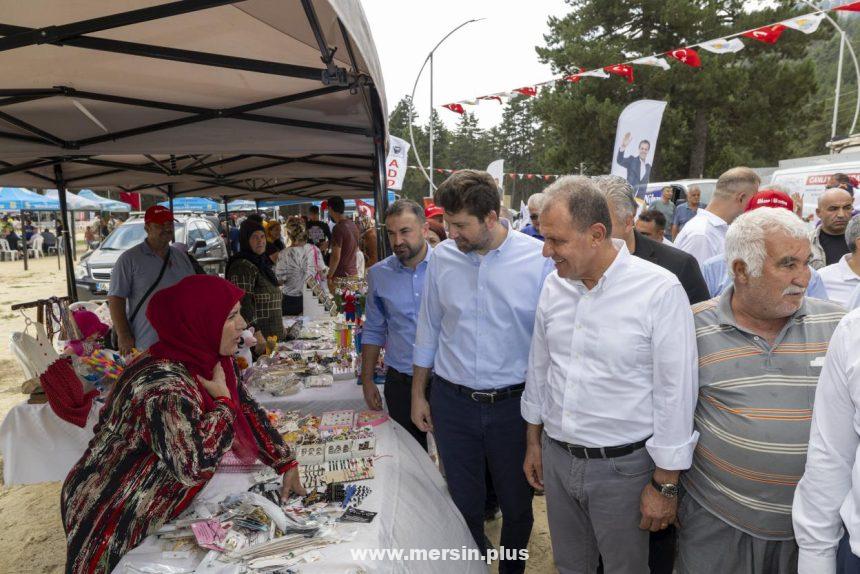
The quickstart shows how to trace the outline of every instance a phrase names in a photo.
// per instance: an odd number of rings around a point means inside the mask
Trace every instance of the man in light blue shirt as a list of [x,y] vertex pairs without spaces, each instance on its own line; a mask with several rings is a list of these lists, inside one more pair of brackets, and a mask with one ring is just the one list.
[[[495,486],[503,518],[500,545],[512,552],[527,548],[533,521],[531,506],[532,493],[522,470],[526,446],[526,424],[519,413],[537,304],[544,279],[553,269],[552,261],[542,256],[543,243],[522,233],[514,232],[506,220],[499,220],[500,200],[496,183],[488,173],[462,169],[447,179],[434,194],[435,204],[444,208],[449,238],[436,247],[428,265],[413,358],[412,419],[421,430],[435,434],[452,498],[464,517],[480,550],[487,550],[483,526],[486,464]],[[524,572],[524,560],[501,560],[499,573]],[[425,395],[431,368],[434,372],[429,403]]]
[[374,380],[374,374],[381,347],[385,348],[385,364],[387,368],[384,390],[385,402],[390,416],[407,430],[426,451],[428,437],[410,420],[413,347],[416,334],[416,322],[420,306],[426,271],[432,251],[425,239],[427,227],[423,208],[411,200],[401,199],[390,205],[385,215],[386,232],[394,254],[372,266],[367,272],[368,284],[365,323],[362,332],[362,368],[361,379],[365,400],[370,409],[381,410],[382,401]]
[[[717,297],[732,283],[732,279],[728,273],[727,263],[723,253],[706,260],[702,267],[702,273],[709,290],[711,297]],[[811,276],[806,292],[807,296],[828,301],[828,296],[826,288],[817,270],[810,266]]]

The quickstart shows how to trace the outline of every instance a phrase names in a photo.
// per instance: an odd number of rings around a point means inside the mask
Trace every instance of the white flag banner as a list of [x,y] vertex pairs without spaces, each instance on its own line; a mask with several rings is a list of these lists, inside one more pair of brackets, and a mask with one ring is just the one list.
[[814,33],[818,28],[821,22],[825,17],[824,13],[813,13],[801,16],[780,22],[785,26],[802,32],[806,34]]
[[637,197],[644,197],[651,174],[651,169],[656,148],[663,113],[667,104],[663,101],[649,100],[639,100],[628,105],[619,116],[612,161],[612,174],[624,177],[633,188]]
[[744,47],[743,42],[737,38],[733,38],[729,40],[722,38],[700,43],[698,46],[712,53],[720,54],[740,52]]
[[394,136],[389,136],[389,149],[386,161],[386,187],[390,190],[401,190],[407,169],[408,155],[410,144],[401,139]]
[[591,70],[577,74],[574,76],[585,77],[597,77],[603,79],[610,78],[609,74],[602,68]]
[[637,65],[643,65],[654,66],[659,67],[664,70],[670,70],[670,65],[664,58],[652,56],[648,56],[634,60],[630,63]]
[[489,164],[486,170],[493,178],[496,182],[501,196],[503,193],[503,186],[504,164],[504,159],[499,159]]

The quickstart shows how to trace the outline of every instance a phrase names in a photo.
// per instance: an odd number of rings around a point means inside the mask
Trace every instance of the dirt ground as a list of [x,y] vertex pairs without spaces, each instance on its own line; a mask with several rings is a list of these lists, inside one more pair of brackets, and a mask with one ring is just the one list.
[[[7,574],[45,574],[62,573],[65,562],[65,541],[59,513],[60,482],[23,486],[7,487],[0,482],[0,572]],[[14,304],[66,293],[64,269],[58,270],[56,257],[30,260],[30,271],[24,271],[22,262],[0,262],[0,421],[14,405],[26,400],[26,396],[20,393],[22,374],[8,347],[10,333],[24,329],[24,322],[19,312],[12,312],[10,306]],[[530,544],[530,558],[527,570],[528,574],[542,574],[554,572],[544,497],[536,497],[534,504],[535,522]],[[487,535],[497,546],[501,525],[501,519],[487,524]],[[492,572],[499,570],[494,565]]]

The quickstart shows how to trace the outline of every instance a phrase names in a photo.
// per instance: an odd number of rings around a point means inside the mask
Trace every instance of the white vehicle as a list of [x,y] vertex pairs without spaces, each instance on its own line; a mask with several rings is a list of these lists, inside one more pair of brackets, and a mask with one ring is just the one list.
[[[803,196],[803,216],[815,215],[818,199],[825,189],[827,182],[833,174],[842,173],[860,180],[860,161],[816,165],[779,169],[773,173],[770,184],[784,186],[790,194],[799,193]],[[855,208],[860,208],[860,193],[855,192],[854,203]]]
[[659,182],[652,182],[648,184],[644,197],[637,197],[637,200],[643,200],[647,206],[660,199],[662,195],[662,189],[667,186],[671,186],[674,190],[673,199],[674,204],[678,204],[686,202],[686,192],[692,186],[698,186],[701,192],[701,197],[700,202],[705,205],[709,203],[712,197],[716,187],[717,179],[683,179],[678,180]]

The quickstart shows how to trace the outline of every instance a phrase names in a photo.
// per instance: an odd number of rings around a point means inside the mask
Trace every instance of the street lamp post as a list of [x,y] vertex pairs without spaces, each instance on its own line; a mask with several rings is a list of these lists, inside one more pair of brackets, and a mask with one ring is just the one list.
[[410,139],[415,156],[421,170],[428,182],[429,186],[429,195],[432,196],[435,188],[432,177],[434,161],[433,148],[434,133],[433,118],[433,61],[434,53],[441,45],[446,40],[456,31],[470,23],[484,20],[484,18],[466,20],[446,34],[433,48],[425,59],[416,78],[411,95],[411,99],[414,103],[414,97],[417,86],[424,69],[428,62],[430,63],[430,88],[429,145],[429,176],[420,159],[417,148],[415,145],[412,124],[412,117],[409,118],[409,127]]

